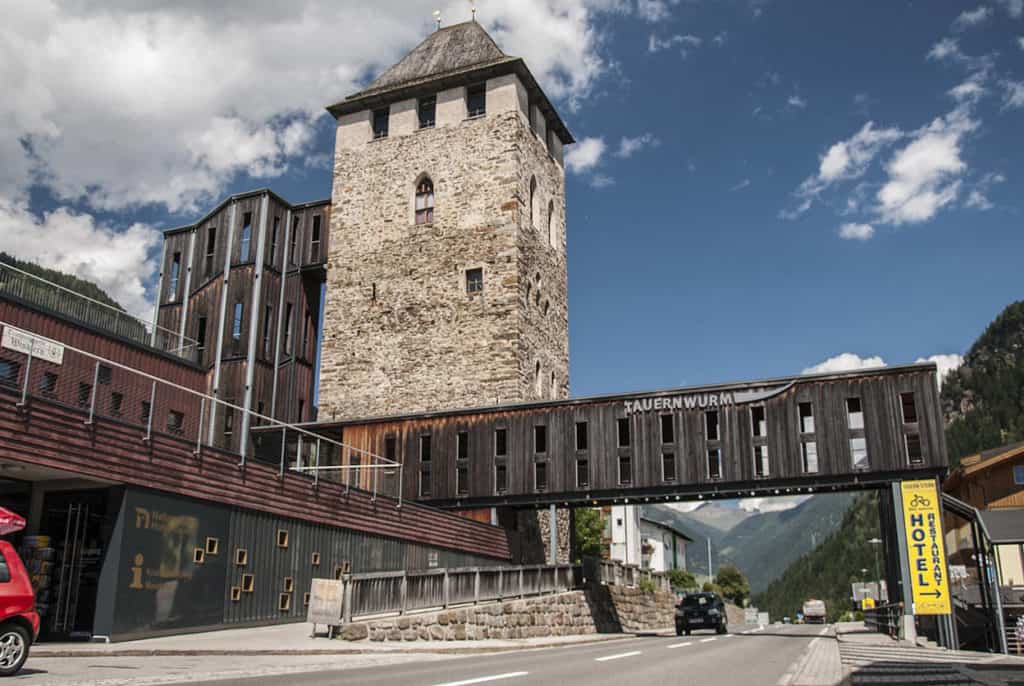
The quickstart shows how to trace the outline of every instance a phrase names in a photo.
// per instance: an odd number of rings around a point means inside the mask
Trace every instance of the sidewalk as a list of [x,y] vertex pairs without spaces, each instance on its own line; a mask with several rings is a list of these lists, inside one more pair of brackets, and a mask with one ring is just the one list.
[[545,637],[521,639],[466,641],[423,641],[400,643],[351,642],[327,639],[324,632],[314,638],[310,637],[311,624],[294,623],[264,627],[233,629],[146,639],[109,644],[95,643],[44,643],[31,647],[31,657],[179,656],[228,655],[355,655],[378,654],[476,654],[585,644],[626,639],[633,636],[625,634],[601,634]]

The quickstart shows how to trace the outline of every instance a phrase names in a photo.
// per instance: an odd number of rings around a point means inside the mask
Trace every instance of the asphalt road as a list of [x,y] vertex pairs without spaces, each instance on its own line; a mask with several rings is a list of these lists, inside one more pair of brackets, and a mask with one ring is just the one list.
[[[640,637],[596,644],[496,654],[430,662],[413,662],[339,671],[332,670],[287,674],[289,686],[335,686],[343,684],[359,684],[363,686],[468,686],[472,684],[497,684],[501,686],[544,684],[570,684],[574,686],[627,685],[657,686],[662,684],[676,686],[694,684],[719,686],[760,685],[774,686],[799,659],[812,640],[827,629],[820,626],[773,626],[749,633],[740,633],[747,627],[736,627],[725,637],[701,631],[688,637]],[[281,683],[281,675],[263,677],[197,682],[178,682],[218,686],[269,686]]]

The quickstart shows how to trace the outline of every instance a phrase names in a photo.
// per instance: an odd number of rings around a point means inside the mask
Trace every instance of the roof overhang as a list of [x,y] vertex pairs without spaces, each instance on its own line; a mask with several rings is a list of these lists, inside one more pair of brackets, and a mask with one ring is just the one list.
[[994,510],[983,510],[979,511],[980,516],[983,521],[991,542],[998,545],[1009,544],[1024,544],[1024,509],[998,509]]

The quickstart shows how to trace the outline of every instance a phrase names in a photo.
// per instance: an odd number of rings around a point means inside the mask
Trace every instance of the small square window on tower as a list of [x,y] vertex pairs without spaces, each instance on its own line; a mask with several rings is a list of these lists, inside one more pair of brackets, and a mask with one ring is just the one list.
[[427,96],[429,97],[420,98],[418,102],[418,116],[420,129],[433,128],[436,122],[436,96]]
[[486,83],[480,83],[467,87],[466,95],[467,115],[470,118],[482,116],[486,113]]
[[467,293],[478,293],[483,291],[484,285],[483,271],[482,268],[475,268],[466,271],[466,289]]
[[373,111],[372,119],[373,131],[373,139],[379,139],[388,138],[389,129],[389,108],[382,108]]

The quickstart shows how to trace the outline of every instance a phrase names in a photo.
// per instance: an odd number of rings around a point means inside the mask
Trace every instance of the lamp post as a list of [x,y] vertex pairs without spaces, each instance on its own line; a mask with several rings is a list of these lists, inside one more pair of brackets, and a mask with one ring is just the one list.
[[[879,567],[879,547],[882,543],[881,539],[877,537],[873,537],[866,542],[874,547],[875,559],[875,579],[878,589],[877,594],[881,596],[880,574]],[[877,600],[881,600],[880,596]]]

